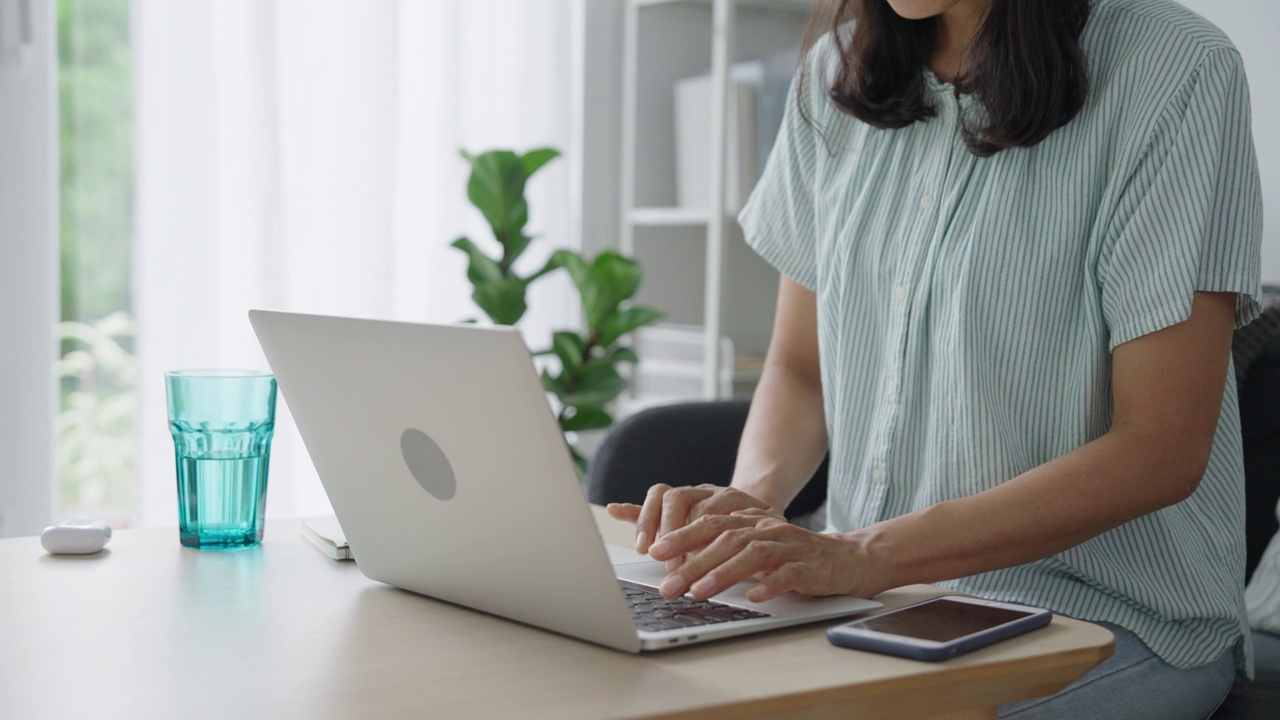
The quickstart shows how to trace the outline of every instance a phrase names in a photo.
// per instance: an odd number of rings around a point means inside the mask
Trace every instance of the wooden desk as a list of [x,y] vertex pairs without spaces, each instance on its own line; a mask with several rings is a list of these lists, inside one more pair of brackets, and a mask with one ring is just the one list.
[[[35,538],[0,540],[0,718],[359,718],[414,717],[430,718],[841,717],[993,717],[996,703],[1054,692],[1110,654],[1113,641],[1108,630],[1060,617],[1045,629],[946,663],[929,664],[834,648],[818,625],[633,657],[405,592],[365,579],[353,563],[331,561],[299,536],[299,522],[271,520],[261,549],[227,552],[182,549],[175,528],[118,532],[105,553],[81,558],[48,556]],[[921,585],[886,593],[881,600],[894,607],[938,592]],[[626,541],[630,532],[603,519],[604,536]]]

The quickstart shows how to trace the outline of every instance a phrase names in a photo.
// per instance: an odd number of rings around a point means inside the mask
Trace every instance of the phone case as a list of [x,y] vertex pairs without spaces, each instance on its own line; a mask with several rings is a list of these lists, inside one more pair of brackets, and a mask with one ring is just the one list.
[[855,625],[858,621],[828,628],[827,637],[832,644],[843,647],[886,654],[918,660],[935,662],[946,660],[1047,625],[1052,620],[1052,612],[1045,611],[932,647],[926,647],[899,640],[885,634],[870,635],[848,629],[848,625]]

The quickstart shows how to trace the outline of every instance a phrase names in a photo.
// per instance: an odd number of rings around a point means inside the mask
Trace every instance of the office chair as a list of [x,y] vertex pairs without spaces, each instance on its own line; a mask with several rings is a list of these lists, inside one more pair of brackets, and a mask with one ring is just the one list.
[[[1237,371],[1246,486],[1246,579],[1252,576],[1267,545],[1280,528],[1276,515],[1280,494],[1280,288],[1264,288],[1268,309],[1255,323],[1235,331],[1233,353]],[[1214,720],[1243,720],[1274,718],[1280,705],[1280,636],[1254,630],[1255,681],[1238,679],[1221,707],[1213,716]]]
[[[650,408],[624,419],[614,428],[595,454],[588,471],[588,498],[593,503],[602,505],[609,502],[642,503],[649,487],[659,482],[674,486],[686,486],[708,483],[725,486],[731,481],[738,445],[747,417],[749,399],[687,403]],[[812,512],[826,502],[827,464],[825,459],[814,476],[784,512],[792,520]]]

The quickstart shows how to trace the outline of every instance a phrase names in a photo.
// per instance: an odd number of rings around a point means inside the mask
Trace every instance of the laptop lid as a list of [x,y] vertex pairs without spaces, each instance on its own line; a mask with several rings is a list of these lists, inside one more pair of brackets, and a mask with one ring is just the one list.
[[625,651],[638,652],[641,645],[527,348],[515,329],[399,323],[252,310],[249,318],[363,574],[377,581]]

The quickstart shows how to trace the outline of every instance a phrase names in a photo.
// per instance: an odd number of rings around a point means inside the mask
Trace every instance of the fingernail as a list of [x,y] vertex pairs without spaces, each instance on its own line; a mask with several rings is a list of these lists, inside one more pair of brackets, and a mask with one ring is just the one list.
[[670,543],[665,540],[659,540],[652,545],[649,549],[649,553],[654,557],[661,560],[661,555],[668,553],[670,549]]
[[685,583],[682,578],[675,576],[670,576],[660,585],[660,590],[663,595],[669,597],[675,597],[683,594],[685,590]]
[[704,598],[709,596],[714,589],[716,583],[713,576],[706,576],[698,581],[692,586],[691,591],[694,596]]
[[635,544],[635,550],[638,552],[643,552],[643,549],[647,543],[647,534],[644,532],[639,532],[636,537]]

